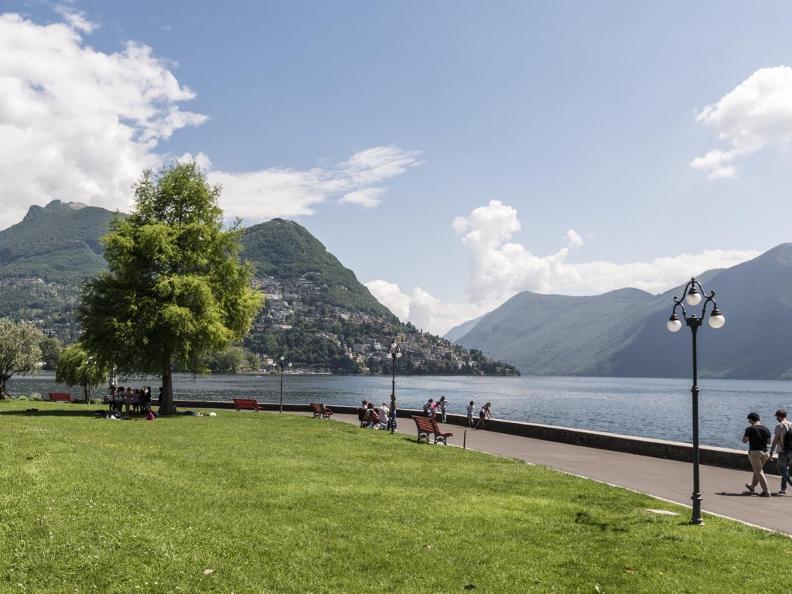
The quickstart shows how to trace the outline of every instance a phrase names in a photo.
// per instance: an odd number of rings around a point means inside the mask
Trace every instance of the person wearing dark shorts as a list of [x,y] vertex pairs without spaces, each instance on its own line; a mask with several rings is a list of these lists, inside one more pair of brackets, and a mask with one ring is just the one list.
[[761,496],[766,497],[770,496],[767,480],[763,471],[763,467],[770,457],[767,450],[771,435],[770,431],[760,423],[760,418],[757,413],[752,412],[747,415],[749,426],[745,431],[743,438],[743,443],[749,443],[749,460],[753,473],[752,481],[745,485],[749,492],[753,493],[758,483],[762,488]]

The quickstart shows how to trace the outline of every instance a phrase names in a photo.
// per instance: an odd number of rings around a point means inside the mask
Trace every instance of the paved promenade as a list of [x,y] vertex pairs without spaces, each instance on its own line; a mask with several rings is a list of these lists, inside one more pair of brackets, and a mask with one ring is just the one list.
[[[518,459],[637,491],[685,505],[691,505],[692,465],[688,463],[641,456],[484,431],[467,429],[467,448]],[[758,526],[792,535],[792,495],[781,496],[775,495],[780,485],[780,476],[767,476],[774,497],[762,499],[756,495],[746,495],[744,485],[751,477],[750,473],[701,465],[703,511],[719,514]],[[455,435],[449,439],[449,445],[462,446],[464,428],[452,425],[442,426]],[[415,426],[413,420],[399,418],[399,432],[416,435]],[[336,420],[357,424],[357,416],[338,414]]]

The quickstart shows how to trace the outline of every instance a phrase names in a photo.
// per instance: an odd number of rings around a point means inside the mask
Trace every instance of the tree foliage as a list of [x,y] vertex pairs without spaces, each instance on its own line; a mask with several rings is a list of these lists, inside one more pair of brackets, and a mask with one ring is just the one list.
[[61,353],[57,363],[56,382],[70,386],[79,386],[83,388],[85,401],[89,401],[89,391],[105,382],[109,375],[109,367],[88,354],[82,344],[78,342],[66,347]]
[[239,229],[224,229],[222,212],[217,203],[221,188],[209,185],[195,163],[173,164],[156,175],[147,171],[136,185],[134,211],[126,218],[116,217],[103,240],[108,269],[86,284],[82,293],[79,317],[84,331],[83,342],[88,351],[104,363],[116,366],[121,372],[142,373],[161,373],[163,381],[162,412],[173,412],[171,371],[175,365],[199,370],[202,356],[242,339],[261,303],[259,295],[250,288],[251,271],[249,265],[240,263]]
[[33,325],[25,322],[17,323],[4,318],[0,322],[0,398],[7,398],[7,392],[6,383],[13,375],[31,373],[35,371],[41,360],[42,355],[40,344],[44,335]]

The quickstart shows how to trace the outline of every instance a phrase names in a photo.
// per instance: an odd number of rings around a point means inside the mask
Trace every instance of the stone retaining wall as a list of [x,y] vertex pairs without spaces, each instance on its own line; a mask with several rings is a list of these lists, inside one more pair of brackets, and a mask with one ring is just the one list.
[[[692,444],[572,428],[514,421],[493,419],[487,421],[488,429],[500,433],[594,448],[687,462],[692,462]],[[750,465],[745,451],[709,446],[700,446],[700,463],[707,465],[742,470],[750,472]],[[178,409],[201,408],[234,409],[234,402],[188,401],[175,401]],[[290,412],[310,412],[310,406],[306,404],[283,404],[283,410]],[[464,415],[448,414],[447,424],[467,426],[467,419]],[[358,407],[334,405],[330,405],[335,412],[343,414],[356,414]],[[421,415],[422,410],[400,409],[396,412],[399,418],[409,418],[414,415]],[[765,467],[765,473],[779,475],[776,460],[771,460]],[[279,410],[279,403],[259,403],[264,410],[275,411]]]

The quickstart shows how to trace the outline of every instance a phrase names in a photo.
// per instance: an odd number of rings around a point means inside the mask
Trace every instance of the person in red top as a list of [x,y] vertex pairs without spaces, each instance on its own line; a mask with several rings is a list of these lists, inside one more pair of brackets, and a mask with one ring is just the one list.
[[760,417],[756,412],[752,412],[747,415],[749,426],[745,431],[743,438],[743,443],[749,443],[749,460],[753,473],[752,481],[745,485],[749,492],[753,493],[757,484],[761,484],[762,490],[760,496],[766,497],[770,497],[768,485],[763,469],[764,465],[770,457],[767,450],[771,435],[770,431],[760,423]]

